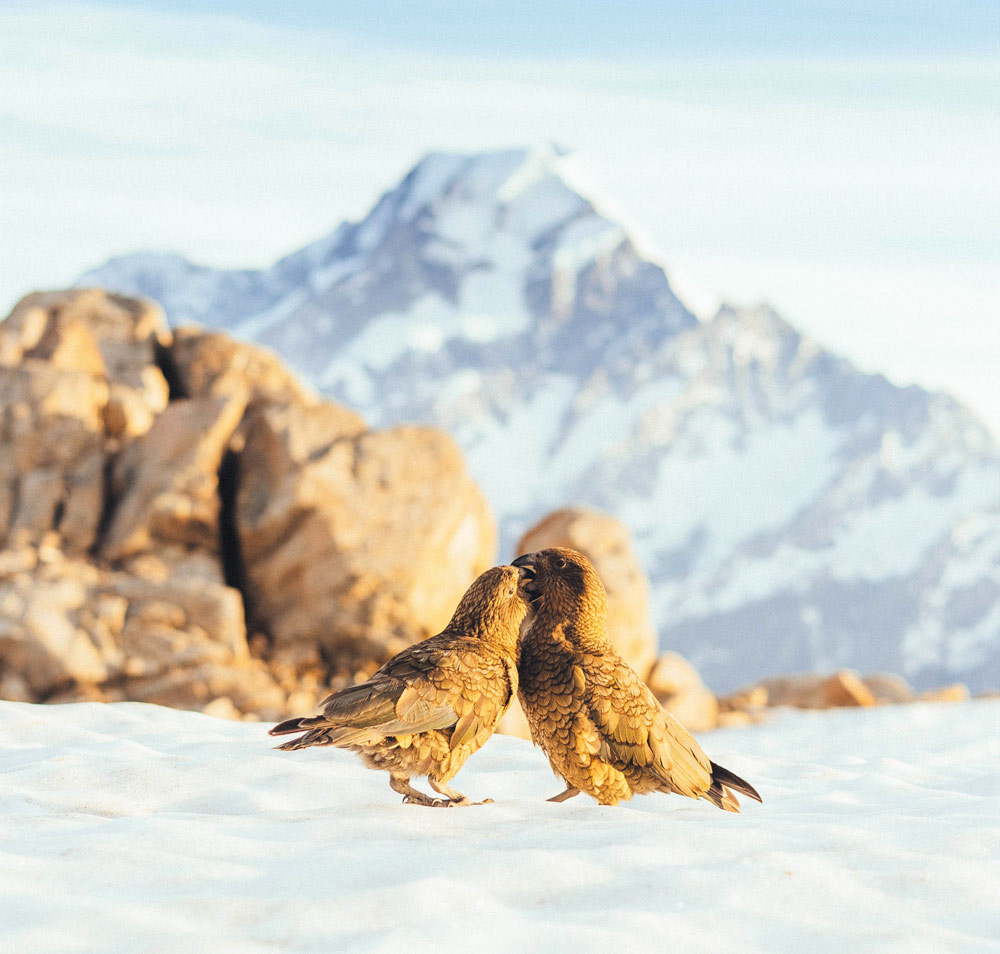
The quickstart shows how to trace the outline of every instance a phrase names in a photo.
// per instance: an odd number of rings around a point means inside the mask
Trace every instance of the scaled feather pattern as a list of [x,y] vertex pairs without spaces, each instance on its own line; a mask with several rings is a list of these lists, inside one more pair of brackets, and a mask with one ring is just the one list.
[[604,585],[587,557],[570,548],[550,548],[519,557],[512,564],[522,569],[522,591],[536,610],[519,643],[519,695],[534,743],[544,750],[555,772],[566,781],[566,790],[551,800],[560,801],[583,791],[607,806],[639,795],[660,790],[708,800],[724,811],[740,811],[735,791],[761,801],[755,789],[740,777],[711,761],[683,725],[664,709],[636,672],[614,651],[606,630],[607,602]]
[[[358,752],[369,767],[390,772],[390,786],[412,804],[443,806],[471,804],[468,798],[447,785],[469,757],[489,739],[517,693],[516,647],[520,629],[531,609],[519,589],[519,571],[511,566],[498,566],[483,573],[465,593],[445,630],[400,652],[381,667],[367,682],[334,693],[323,701],[321,715],[286,720],[269,731],[273,735],[305,733],[278,748],[293,750],[315,745],[333,745]],[[410,778],[425,775],[431,787],[443,798],[434,798],[412,787]]]

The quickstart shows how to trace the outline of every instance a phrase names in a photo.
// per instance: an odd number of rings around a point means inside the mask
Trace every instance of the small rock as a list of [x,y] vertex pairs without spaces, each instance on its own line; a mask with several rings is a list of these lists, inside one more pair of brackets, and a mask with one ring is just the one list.
[[875,697],[857,674],[848,670],[843,670],[831,675],[813,674],[800,674],[763,680],[761,684],[767,691],[770,706],[789,706],[820,709],[845,706],[871,706],[875,704]]
[[917,701],[942,702],[962,702],[970,699],[970,692],[967,686],[961,683],[957,683],[921,692],[917,696]]
[[862,680],[871,693],[877,705],[890,704],[901,704],[913,701],[914,692],[911,686],[899,675],[888,673],[879,673],[864,676]]

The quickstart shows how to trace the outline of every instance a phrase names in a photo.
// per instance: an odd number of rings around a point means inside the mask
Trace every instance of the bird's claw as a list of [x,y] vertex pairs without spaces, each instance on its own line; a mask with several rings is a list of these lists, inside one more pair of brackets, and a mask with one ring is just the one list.
[[449,807],[454,803],[445,799],[436,799],[424,796],[418,796],[407,794],[402,799],[402,804],[408,804],[419,805],[427,807]]
[[408,794],[403,796],[402,803],[406,804],[420,805],[426,807],[442,807],[447,808],[459,806],[465,806],[491,804],[495,801],[491,798],[475,802],[464,796],[455,799],[439,798],[432,798],[421,795],[414,795]]

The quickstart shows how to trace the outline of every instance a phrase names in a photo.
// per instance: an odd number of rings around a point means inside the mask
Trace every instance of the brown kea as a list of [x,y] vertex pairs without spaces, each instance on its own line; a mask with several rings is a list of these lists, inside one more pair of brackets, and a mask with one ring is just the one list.
[[743,779],[710,761],[688,731],[662,707],[635,671],[614,651],[606,630],[607,601],[605,589],[589,559],[569,548],[551,548],[518,557],[512,564],[522,569],[522,590],[536,610],[519,643],[519,693],[534,743],[544,749],[554,771],[566,781],[567,789],[549,801],[562,801],[584,791],[603,805],[612,805],[638,794],[660,791],[707,799],[726,811],[739,812],[739,803],[732,789],[760,801],[758,793]]
[[[404,803],[439,807],[476,804],[447,785],[469,757],[487,741],[511,703],[517,690],[516,646],[520,628],[530,609],[519,590],[519,571],[511,566],[498,566],[483,573],[465,593],[444,631],[405,649],[388,661],[367,682],[333,693],[322,702],[322,715],[286,720],[269,731],[271,735],[305,732],[301,737],[277,747],[289,751],[315,745],[332,745],[357,751],[370,768],[389,771],[391,788],[404,795]],[[427,776],[431,787],[445,798],[435,799],[411,787],[412,776]]]

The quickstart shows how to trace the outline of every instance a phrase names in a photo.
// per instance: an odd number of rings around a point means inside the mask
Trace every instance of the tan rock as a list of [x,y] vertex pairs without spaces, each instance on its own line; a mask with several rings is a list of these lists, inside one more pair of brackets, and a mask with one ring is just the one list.
[[0,699],[9,701],[34,703],[39,701],[38,694],[32,690],[27,681],[21,674],[11,669],[0,666]]
[[62,545],[70,552],[81,553],[94,544],[104,499],[103,479],[105,442],[102,416],[109,392],[105,381],[82,371],[62,371],[35,359],[26,358],[19,367],[0,367],[0,545],[14,546],[14,540],[36,543],[54,529],[62,535]]
[[223,664],[233,661],[242,662],[249,658],[242,598],[238,591],[211,581],[192,577],[153,582],[117,573],[109,584],[115,594],[127,601],[128,609],[122,629],[122,646],[125,656],[125,672],[130,677],[160,676],[178,667],[194,668],[206,662]]
[[718,724],[719,706],[713,693],[706,687],[697,671],[685,658],[676,653],[669,652],[660,656],[654,665],[647,680],[647,684],[665,708],[670,712],[689,730],[694,732],[703,731],[713,728]]
[[320,648],[350,673],[359,661],[383,660],[413,641],[441,630],[470,581],[493,563],[496,531],[483,497],[467,473],[460,451],[445,434],[431,429],[404,427],[388,431],[359,433],[360,419],[344,410],[323,404],[304,409],[264,408],[255,414],[241,459],[236,515],[248,580],[254,626],[270,634],[278,653],[298,645],[303,666],[315,661]]
[[751,712],[765,708],[769,703],[769,693],[766,687],[761,685],[746,687],[733,693],[718,698],[720,714],[732,712]]
[[841,707],[859,706],[868,707],[875,705],[875,699],[871,691],[857,674],[848,670],[843,670],[832,675],[823,684],[822,691],[832,706]]
[[122,674],[124,661],[120,646],[123,605],[112,598],[101,598],[98,570],[82,561],[68,560],[60,564],[48,565],[32,574],[21,574],[0,582],[0,665],[19,674],[33,693],[43,696],[66,683],[102,683]]
[[551,547],[570,547],[583,553],[594,565],[607,591],[608,605],[608,633],[617,652],[641,675],[645,676],[649,671],[657,653],[657,637],[650,618],[648,578],[634,552],[629,531],[620,521],[608,515],[585,509],[567,508],[552,513],[529,530],[518,543],[517,552],[521,554]]
[[970,692],[967,686],[961,683],[957,683],[921,692],[916,697],[917,701],[942,702],[962,702],[970,699]]
[[113,486],[118,502],[102,544],[102,555],[114,562],[170,542],[214,552],[218,549],[219,518],[218,471],[227,443],[243,415],[244,403],[236,398],[200,398],[173,402],[155,421],[149,432],[133,441],[122,454],[115,467]]
[[846,706],[871,706],[875,704],[875,697],[857,674],[846,669],[830,675],[816,674],[801,674],[763,680],[761,684],[768,692],[770,706],[786,705],[802,708],[828,708]]
[[162,311],[151,302],[111,294],[99,289],[73,289],[64,291],[36,293],[21,300],[0,327],[0,365],[18,366],[28,359],[43,361],[56,370],[71,370],[108,380],[109,394],[105,408],[109,435],[129,437],[146,432],[155,415],[167,407],[168,385],[157,364],[158,351],[171,341]]
[[900,704],[913,701],[914,692],[911,686],[899,675],[888,673],[865,675],[862,681],[871,693],[877,705],[890,704]]
[[170,352],[182,394],[187,397],[240,397],[249,403],[256,401],[279,404],[313,405],[319,403],[317,395],[297,379],[272,352],[264,348],[237,341],[225,334],[188,327],[176,330]]
[[[240,715],[252,713],[269,720],[281,718],[287,712],[286,695],[276,684],[261,660],[246,659],[242,664],[205,662],[195,667],[177,667],[158,677],[127,680],[127,692],[131,699],[179,708],[202,711],[205,707],[213,704],[228,711],[230,704]],[[215,702],[221,698],[228,699],[228,704]]]

